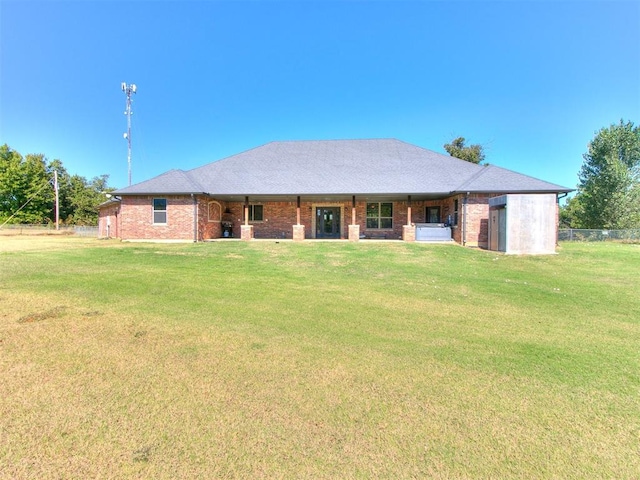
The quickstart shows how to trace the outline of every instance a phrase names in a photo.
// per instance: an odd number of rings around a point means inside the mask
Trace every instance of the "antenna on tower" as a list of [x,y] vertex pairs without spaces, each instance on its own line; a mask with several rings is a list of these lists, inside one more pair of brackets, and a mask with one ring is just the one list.
[[128,142],[128,155],[127,159],[128,163],[128,178],[129,186],[131,186],[132,179],[131,172],[131,117],[132,113],[131,108],[131,93],[135,94],[137,90],[136,84],[129,84],[128,86],[126,82],[122,82],[121,87],[122,91],[126,93],[126,109],[124,113],[127,117],[127,132],[123,136]]

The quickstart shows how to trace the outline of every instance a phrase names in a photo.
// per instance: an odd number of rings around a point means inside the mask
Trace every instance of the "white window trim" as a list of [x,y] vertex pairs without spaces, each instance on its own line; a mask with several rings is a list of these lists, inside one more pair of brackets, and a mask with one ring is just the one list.
[[[157,226],[164,226],[168,224],[168,201],[166,197],[154,197],[152,200],[152,225]],[[165,210],[155,210],[155,200],[165,200]],[[165,216],[165,222],[155,222],[155,214],[160,212],[164,212]]]

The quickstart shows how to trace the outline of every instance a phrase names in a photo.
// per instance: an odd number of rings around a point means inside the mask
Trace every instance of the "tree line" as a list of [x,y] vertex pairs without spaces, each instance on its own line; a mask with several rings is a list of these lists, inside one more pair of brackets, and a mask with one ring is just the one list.
[[54,172],[57,172],[59,218],[61,223],[71,225],[98,225],[98,205],[106,200],[105,193],[114,190],[108,186],[108,175],[102,175],[88,180],[82,176],[69,174],[60,160],[49,161],[43,154],[28,154],[24,156],[5,144],[0,147],[0,225],[7,223],[20,224],[43,224],[55,222],[55,203]]
[[577,192],[560,211],[560,225],[565,228],[602,229],[631,229],[640,228],[640,129],[631,122],[620,120],[619,124],[613,124],[598,131],[593,139],[588,145],[588,150],[583,156],[583,164],[578,174],[579,180]]

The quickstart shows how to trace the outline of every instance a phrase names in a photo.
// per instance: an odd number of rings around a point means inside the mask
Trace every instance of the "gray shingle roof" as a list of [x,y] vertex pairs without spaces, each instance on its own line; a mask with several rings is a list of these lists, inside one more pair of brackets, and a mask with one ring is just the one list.
[[273,142],[188,171],[172,170],[152,179],[114,192],[120,195],[144,194],[207,193],[213,195],[364,195],[395,195],[400,194],[441,195],[459,192],[567,192],[569,189],[498,167],[477,165],[394,139],[364,140],[291,141]]

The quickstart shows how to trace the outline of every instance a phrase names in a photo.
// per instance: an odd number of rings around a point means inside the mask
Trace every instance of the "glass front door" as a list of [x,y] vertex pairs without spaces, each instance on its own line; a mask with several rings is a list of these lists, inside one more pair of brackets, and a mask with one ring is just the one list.
[[429,223],[440,223],[440,208],[441,207],[438,206],[434,207],[427,207],[426,210],[426,222]]
[[340,238],[340,207],[316,207],[316,238]]

